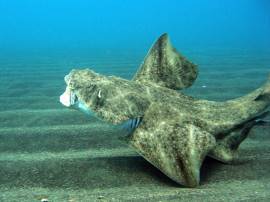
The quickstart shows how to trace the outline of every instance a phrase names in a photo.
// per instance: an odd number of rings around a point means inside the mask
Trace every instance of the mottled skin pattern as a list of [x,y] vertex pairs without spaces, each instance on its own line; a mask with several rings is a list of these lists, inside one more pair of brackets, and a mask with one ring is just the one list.
[[190,187],[198,186],[200,179],[200,167],[205,157],[209,156],[226,163],[231,162],[235,157],[237,148],[246,137],[250,129],[257,124],[263,123],[262,119],[268,112],[267,110],[270,104],[270,85],[269,81],[262,87],[247,95],[240,98],[224,102],[218,102],[196,99],[176,91],[191,86],[198,74],[196,66],[178,53],[171,45],[166,34],[161,36],[150,50],[138,72],[131,81],[117,77],[100,75],[88,69],[80,70],[73,70],[65,78],[69,90],[76,94],[78,100],[84,102],[87,107],[95,112],[97,116],[111,123],[118,124],[130,119],[141,117],[142,121],[129,137],[129,143],[146,159],[173,180],[182,185]]
[[167,34],[163,34],[157,41],[150,50],[145,59],[142,66],[136,74],[133,80],[140,82],[149,82],[154,83],[161,86],[176,90],[180,90],[188,87],[192,85],[197,76],[198,71],[195,65],[179,54],[175,48],[171,44]]

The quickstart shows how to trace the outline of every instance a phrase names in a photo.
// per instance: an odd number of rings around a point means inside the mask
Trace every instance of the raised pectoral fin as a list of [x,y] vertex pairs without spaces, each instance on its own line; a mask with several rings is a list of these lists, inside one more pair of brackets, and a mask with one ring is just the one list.
[[161,86],[177,90],[180,90],[191,86],[197,77],[198,71],[196,65],[195,65],[177,52],[175,48],[171,44],[169,38],[167,34],[163,34],[154,44],[148,53],[143,63],[133,79],[134,81],[143,82],[151,82]]
[[[195,125],[181,122],[180,114],[173,114],[169,115],[167,110],[163,113],[159,110],[152,106],[150,110],[148,110],[142,122],[133,134],[130,140],[131,145],[146,159],[166,175],[178,183],[185,186],[194,187],[198,185],[200,180],[200,167],[205,157],[215,144],[215,140],[213,136]],[[152,118],[156,116],[156,120]]]

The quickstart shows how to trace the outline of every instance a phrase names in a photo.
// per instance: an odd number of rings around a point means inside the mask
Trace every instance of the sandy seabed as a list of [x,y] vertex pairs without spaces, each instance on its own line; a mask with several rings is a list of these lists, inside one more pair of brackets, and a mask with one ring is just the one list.
[[[19,201],[34,202],[46,198],[50,201],[67,201],[71,202],[86,201],[251,201],[270,201],[270,127],[254,127],[249,137],[241,146],[239,150],[239,157],[233,165],[226,165],[211,159],[206,159],[201,169],[201,185],[194,189],[180,187],[169,179],[129,148],[120,136],[124,133],[118,128],[102,122],[92,117],[87,117],[79,112],[64,108],[58,101],[58,97],[65,88],[63,78],[73,67],[82,67],[91,66],[98,72],[131,78],[142,57],[128,57],[120,54],[95,57],[54,57],[50,58],[36,57],[1,58],[0,67],[1,74],[0,87],[0,201],[6,202]],[[237,50],[232,51],[218,50],[186,53],[199,65],[200,73],[198,80],[193,87],[185,92],[196,97],[220,101],[237,97],[245,94],[262,84],[270,71],[270,61],[269,54],[257,53],[245,50]]]

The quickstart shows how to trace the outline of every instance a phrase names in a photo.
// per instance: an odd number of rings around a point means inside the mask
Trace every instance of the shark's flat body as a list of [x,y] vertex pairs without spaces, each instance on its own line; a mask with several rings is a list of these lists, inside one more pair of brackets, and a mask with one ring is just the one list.
[[65,78],[67,85],[66,91],[59,100],[68,108],[76,103],[82,103],[85,109],[91,109],[99,117],[111,123],[118,124],[130,120],[134,120],[131,124],[135,128],[129,138],[129,143],[147,160],[169,177],[180,184],[191,187],[198,186],[200,179],[200,167],[205,157],[209,156],[226,163],[231,162],[235,157],[237,148],[246,137],[252,127],[257,124],[265,124],[263,118],[267,115],[270,104],[270,82],[247,95],[240,98],[224,102],[216,102],[196,99],[176,91],[189,87],[197,77],[198,72],[196,66],[178,53],[171,45],[166,34],[161,36],[150,50],[139,70],[131,81],[117,77],[100,75],[88,69],[82,70],[73,70]]

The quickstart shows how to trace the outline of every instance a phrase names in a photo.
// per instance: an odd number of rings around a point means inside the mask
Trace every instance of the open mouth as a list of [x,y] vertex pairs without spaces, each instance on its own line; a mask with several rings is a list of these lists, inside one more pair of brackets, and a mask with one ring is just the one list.
[[60,102],[65,106],[71,108],[76,109],[88,115],[95,116],[95,114],[92,110],[87,107],[85,103],[81,100],[79,100],[78,96],[71,90],[67,87],[65,91],[60,97]]
[[75,93],[68,88],[67,87],[65,91],[60,97],[60,101],[64,106],[69,107],[73,106],[74,105],[78,102],[78,98]]

